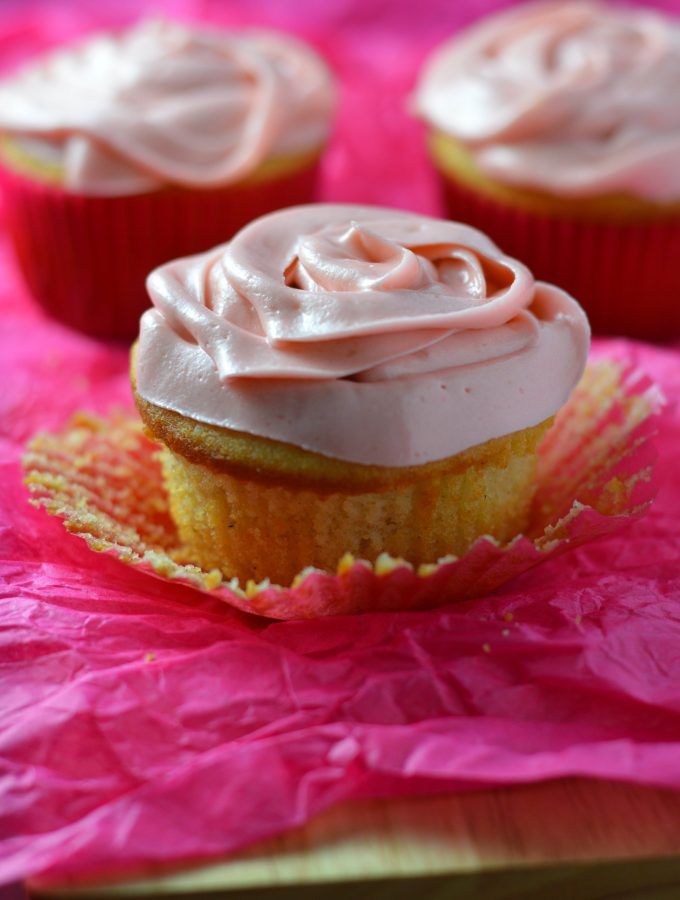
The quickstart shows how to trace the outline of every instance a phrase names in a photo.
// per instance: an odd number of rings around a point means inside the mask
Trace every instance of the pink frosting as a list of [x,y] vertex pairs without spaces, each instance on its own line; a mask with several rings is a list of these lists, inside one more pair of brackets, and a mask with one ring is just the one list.
[[539,423],[558,411],[583,372],[589,341],[588,323],[579,305],[560,289],[536,282],[523,264],[504,256],[484,234],[465,225],[387,209],[347,205],[310,205],[277,212],[252,222],[229,243],[204,254],[168,263],[150,274],[147,285],[154,307],[142,316],[137,362],[137,387],[142,398],[196,420],[290,443],[336,459],[395,467],[420,464],[449,456],[485,441]]
[[28,151],[64,165],[66,186],[74,191],[97,194],[121,194],[145,191],[168,183],[200,188],[230,184],[251,174],[265,159],[319,149],[326,138],[334,99],[330,73],[314,51],[289,36],[264,32],[225,33],[150,19],[119,35],[98,35],[82,44],[54,54],[29,67],[0,87],[0,131],[18,136]]
[[532,187],[567,196],[585,196],[607,192],[621,192],[654,200],[680,199],[680,23],[651,10],[586,2],[550,2],[527,5],[490,18],[443,45],[431,58],[422,76],[415,100],[418,111],[435,129],[448,133],[468,147],[480,168],[495,179],[514,185]]

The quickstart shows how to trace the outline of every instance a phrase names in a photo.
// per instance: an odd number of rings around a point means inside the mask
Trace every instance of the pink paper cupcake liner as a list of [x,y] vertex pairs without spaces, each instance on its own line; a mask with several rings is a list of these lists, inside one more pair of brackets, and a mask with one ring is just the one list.
[[93,550],[107,553],[150,574],[210,592],[232,606],[251,613],[281,619],[376,611],[425,609],[485,594],[534,566],[580,544],[616,530],[644,513],[654,497],[653,467],[654,452],[649,442],[662,400],[654,384],[627,364],[603,360],[590,367],[540,447],[536,496],[529,530],[503,546],[490,537],[479,538],[462,558],[448,557],[416,568],[406,561],[382,555],[376,560],[358,560],[348,555],[339,560],[336,573],[305,569],[288,585],[225,582],[219,571],[206,572],[184,560],[169,509],[156,446],[145,438],[139,418],[129,415],[103,420],[80,415],[62,433],[37,435],[24,458],[26,481],[35,504],[62,518],[66,529],[84,538]]
[[636,224],[601,222],[547,215],[506,205],[457,183],[441,173],[447,212],[450,218],[468,223],[487,233],[505,253],[524,262],[537,279],[551,282],[565,289],[579,301],[586,310],[594,333],[624,335],[652,341],[668,340],[680,336],[680,218]]
[[195,191],[171,188],[144,194],[116,197],[98,197],[72,194],[0,167],[0,185],[4,194],[6,224],[14,244],[19,265],[33,298],[52,316],[63,323],[96,337],[130,340],[137,335],[140,315],[150,305],[144,282],[151,269],[170,259],[203,251],[224,242],[249,221],[275,209],[314,200],[318,166],[313,165],[282,178],[210,191]]

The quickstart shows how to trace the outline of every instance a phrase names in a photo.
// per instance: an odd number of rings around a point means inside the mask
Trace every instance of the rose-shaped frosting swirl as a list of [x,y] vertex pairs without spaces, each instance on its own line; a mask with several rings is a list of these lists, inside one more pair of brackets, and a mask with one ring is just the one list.
[[146,283],[155,308],[143,315],[137,362],[137,387],[142,398],[195,419],[290,443],[336,458],[368,464],[406,466],[443,458],[488,439],[533,425],[552,415],[563,403],[582,372],[588,345],[588,326],[581,308],[558,288],[536,284],[525,266],[503,255],[483,234],[465,225],[392,210],[346,205],[315,205],[276,212],[251,223],[230,242],[206,254],[172,262],[154,271]]
[[76,191],[99,194],[122,194],[148,190],[168,183],[200,188],[230,184],[250,175],[267,158],[317,151],[327,135],[334,97],[330,74],[315,52],[289,36],[265,32],[226,33],[150,19],[118,35],[100,35],[32,64],[0,87],[0,130],[26,142],[27,150],[54,158],[64,166],[65,186]]
[[432,57],[423,73],[415,100],[418,111],[433,127],[465,144],[483,171],[502,182],[568,196],[582,196],[618,192],[657,201],[680,199],[680,103],[680,24],[656,11],[578,1],[531,4],[490,18],[442,46]]

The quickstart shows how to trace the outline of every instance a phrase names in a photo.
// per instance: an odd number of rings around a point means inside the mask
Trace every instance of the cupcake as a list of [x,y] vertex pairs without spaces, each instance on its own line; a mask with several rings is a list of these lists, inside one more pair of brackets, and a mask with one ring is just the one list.
[[349,205],[311,205],[275,212],[248,225],[228,243],[201,255],[170,262],[153,272],[146,283],[154,307],[144,314],[132,364],[134,398],[150,436],[161,444],[164,476],[185,559],[232,577],[287,584],[306,566],[333,571],[345,552],[372,562],[383,551],[418,565],[463,552],[483,533],[505,542],[525,528],[532,498],[537,444],[582,374],[589,344],[589,328],[581,307],[561,289],[536,282],[525,265],[502,254],[486,236],[469,226],[393,210]]
[[653,10],[589,2],[528,4],[496,15],[457,36],[436,51],[425,67],[415,96],[415,107],[429,127],[429,151],[443,182],[449,215],[483,229],[508,252],[521,258],[538,277],[554,281],[580,299],[595,331],[654,339],[680,336],[680,267],[680,165],[680,22]]
[[227,33],[159,21],[146,21],[118,35],[100,35],[34,63],[0,86],[0,184],[4,190],[6,219],[26,281],[34,297],[59,320],[94,335],[130,339],[138,332],[140,313],[149,305],[143,282],[150,271],[166,260],[198,251],[224,240],[253,218],[277,208],[313,200],[318,161],[328,134],[334,94],[330,73],[314,51],[289,36],[265,32]]

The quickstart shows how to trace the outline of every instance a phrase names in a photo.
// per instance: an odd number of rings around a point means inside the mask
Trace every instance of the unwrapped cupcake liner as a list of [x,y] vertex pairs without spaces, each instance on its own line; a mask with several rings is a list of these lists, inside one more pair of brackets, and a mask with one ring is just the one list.
[[524,262],[536,278],[557,284],[574,296],[585,308],[594,333],[625,335],[647,340],[667,340],[680,336],[680,268],[677,261],[680,257],[680,217],[636,223],[595,221],[554,214],[548,215],[519,207],[513,207],[470,189],[441,173],[447,212],[451,219],[465,222],[486,232],[505,253]]
[[249,221],[275,209],[313,201],[319,165],[314,164],[282,177],[212,190],[170,188],[136,195],[100,197],[74,194],[0,167],[0,187],[3,191],[6,224],[14,244],[18,262],[32,296],[52,316],[63,323],[93,336],[129,340],[138,334],[140,314],[151,305],[145,289],[145,279],[153,268],[174,258],[200,252],[226,241]]
[[119,413],[103,419],[79,413],[61,433],[36,435],[22,460],[33,503],[62,519],[67,530],[85,539],[92,550],[106,553],[147,573],[206,592],[243,611],[278,619],[303,618],[374,611],[420,610],[487,594],[512,578],[573,547],[618,529],[645,513],[655,494],[653,477],[654,451],[650,443],[663,400],[657,388],[629,363],[603,360],[591,365],[539,448],[536,493],[529,530],[503,546],[490,537],[480,537],[461,558],[448,557],[417,567],[384,554],[369,562],[346,555],[339,560],[335,574],[306,568],[287,586],[225,581],[218,570],[204,571],[185,559],[170,512],[159,460],[159,447],[147,439],[137,416]]

